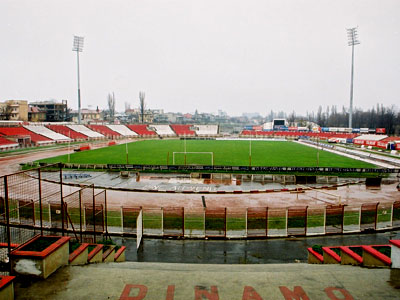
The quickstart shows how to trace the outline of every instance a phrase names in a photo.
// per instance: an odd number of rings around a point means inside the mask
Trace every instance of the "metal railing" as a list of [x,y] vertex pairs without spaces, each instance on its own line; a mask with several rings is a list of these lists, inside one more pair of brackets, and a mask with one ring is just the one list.
[[13,248],[26,242],[37,235],[67,235],[78,241],[87,241],[94,242],[98,239],[107,237],[106,218],[106,194],[105,189],[96,194],[93,186],[82,186],[66,196],[63,187],[62,164],[55,164],[49,166],[20,172],[0,177],[0,273],[7,274],[10,270],[9,255]]
[[[13,248],[26,242],[36,235],[67,235],[78,241],[85,242],[95,242],[113,235],[136,236],[157,236],[191,238],[259,238],[337,234],[353,232],[385,230],[400,227],[400,201],[367,203],[359,205],[296,206],[286,207],[159,207],[107,207],[107,191],[95,189],[93,185],[74,187],[63,186],[62,164],[56,164],[0,177],[0,272],[8,273],[10,265],[8,259],[9,255]],[[138,233],[137,222],[139,214],[142,219]]]

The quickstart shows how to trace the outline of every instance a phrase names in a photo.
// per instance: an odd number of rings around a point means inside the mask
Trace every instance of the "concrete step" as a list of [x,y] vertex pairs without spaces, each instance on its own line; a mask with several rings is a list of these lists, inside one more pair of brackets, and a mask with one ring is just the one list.
[[400,299],[400,274],[398,269],[378,269],[356,268],[350,266],[330,265],[287,264],[247,265],[220,265],[153,263],[124,262],[122,263],[110,263],[81,266],[68,266],[59,270],[49,279],[32,283],[28,286],[26,282],[16,284],[16,299],[74,299],[122,299],[126,300],[155,299],[177,300],[182,299],[216,299],[220,300],[251,299]]

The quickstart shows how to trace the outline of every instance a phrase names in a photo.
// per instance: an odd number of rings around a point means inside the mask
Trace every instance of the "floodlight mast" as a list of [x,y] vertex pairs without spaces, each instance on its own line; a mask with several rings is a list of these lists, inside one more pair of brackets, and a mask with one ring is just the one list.
[[72,51],[75,51],[77,54],[77,71],[78,91],[78,124],[81,124],[81,106],[80,87],[80,77],[79,58],[79,53],[83,51],[84,39],[84,37],[76,36],[74,36],[73,47]]
[[351,77],[350,96],[350,100],[349,119],[349,128],[352,128],[352,124],[353,104],[353,88],[354,68],[354,46],[360,44],[360,43],[358,39],[357,27],[356,27],[345,29],[347,30],[348,42],[348,46],[352,46],[352,54],[351,73]]

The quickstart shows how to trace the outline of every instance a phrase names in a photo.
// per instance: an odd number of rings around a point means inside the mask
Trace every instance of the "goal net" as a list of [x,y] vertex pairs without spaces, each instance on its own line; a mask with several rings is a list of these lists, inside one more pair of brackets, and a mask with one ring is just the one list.
[[214,153],[212,152],[173,152],[173,165],[214,165]]

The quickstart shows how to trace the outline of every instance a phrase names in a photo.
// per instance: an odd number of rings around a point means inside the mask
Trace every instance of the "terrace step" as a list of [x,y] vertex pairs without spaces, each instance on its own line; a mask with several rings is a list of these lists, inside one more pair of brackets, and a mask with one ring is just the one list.
[[[400,240],[392,240],[389,242],[393,245],[388,244],[382,245],[365,245],[343,246],[335,246],[323,247],[319,250],[316,248],[308,248],[308,264],[336,264],[373,267],[387,267],[400,268]],[[392,258],[394,254],[395,263],[392,267]],[[390,256],[386,255],[388,251],[392,252]],[[322,250],[322,254],[318,252]],[[360,249],[357,252],[356,249]]]

